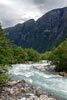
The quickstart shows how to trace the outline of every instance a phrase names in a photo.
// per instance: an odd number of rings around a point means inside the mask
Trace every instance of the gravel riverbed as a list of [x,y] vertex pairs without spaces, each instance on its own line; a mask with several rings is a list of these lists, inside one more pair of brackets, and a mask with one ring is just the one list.
[[58,100],[50,96],[48,96],[41,91],[42,90],[32,86],[30,86],[27,84],[26,84],[25,80],[20,80],[16,81],[8,82],[7,86],[5,87],[3,87],[2,92],[0,94],[0,100]]

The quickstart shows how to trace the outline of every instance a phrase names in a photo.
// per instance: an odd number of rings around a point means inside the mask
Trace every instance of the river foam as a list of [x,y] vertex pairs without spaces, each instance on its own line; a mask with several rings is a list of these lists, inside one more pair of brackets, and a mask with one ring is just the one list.
[[41,64],[43,63],[39,64],[23,64],[11,65],[13,66],[9,71],[9,73],[13,74],[13,78],[14,80],[25,79],[27,83],[28,83],[37,87],[41,87],[39,88],[44,89],[42,90],[47,92],[45,93],[48,93],[58,97],[62,99],[63,100],[67,100],[67,78],[65,78],[61,76],[48,72],[42,72],[38,70],[33,68],[33,66],[37,67],[38,66],[46,67],[51,63],[44,62],[46,63]]

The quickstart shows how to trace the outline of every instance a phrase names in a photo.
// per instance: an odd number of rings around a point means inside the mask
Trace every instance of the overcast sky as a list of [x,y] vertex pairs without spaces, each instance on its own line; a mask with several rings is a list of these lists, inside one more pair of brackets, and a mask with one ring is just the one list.
[[27,20],[30,19],[34,18],[36,20],[41,16],[47,12],[48,11],[53,9],[67,6],[67,0],[0,0],[0,21],[3,27],[9,27],[14,25],[18,23],[22,23]]

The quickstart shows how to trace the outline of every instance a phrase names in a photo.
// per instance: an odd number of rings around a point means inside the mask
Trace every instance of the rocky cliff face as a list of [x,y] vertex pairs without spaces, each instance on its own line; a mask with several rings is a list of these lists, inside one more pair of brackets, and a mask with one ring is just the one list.
[[36,21],[34,21],[34,19],[29,20],[26,22],[22,24],[19,24],[13,27],[5,29],[5,31],[9,33],[8,39],[9,38],[11,40],[13,40],[15,44],[19,45],[25,48],[31,48],[31,47],[40,52],[45,52],[43,51],[49,50],[54,46],[56,46],[60,44],[63,40],[67,38],[67,7],[64,8],[58,9],[56,9],[51,11],[47,13],[39,19]]

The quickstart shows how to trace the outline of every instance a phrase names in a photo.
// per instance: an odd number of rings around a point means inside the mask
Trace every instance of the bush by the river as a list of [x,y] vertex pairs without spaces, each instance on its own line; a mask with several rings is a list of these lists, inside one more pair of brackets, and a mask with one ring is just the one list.
[[61,71],[67,72],[67,40],[64,41],[64,42],[60,44],[57,48],[52,49],[52,51],[44,53],[42,56],[42,60],[43,58],[51,61],[52,61],[52,63],[56,65],[56,71],[60,72]]

